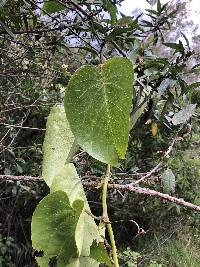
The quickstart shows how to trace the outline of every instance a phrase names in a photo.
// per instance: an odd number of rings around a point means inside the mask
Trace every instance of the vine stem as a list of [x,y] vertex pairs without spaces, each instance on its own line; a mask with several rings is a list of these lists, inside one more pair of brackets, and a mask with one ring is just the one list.
[[114,264],[115,267],[119,267],[117,252],[116,244],[115,243],[115,239],[112,227],[108,216],[107,201],[107,193],[108,185],[110,177],[111,168],[109,164],[108,163],[106,174],[104,178],[103,185],[102,201],[103,213],[103,217],[107,227],[110,240],[112,249],[112,253]]

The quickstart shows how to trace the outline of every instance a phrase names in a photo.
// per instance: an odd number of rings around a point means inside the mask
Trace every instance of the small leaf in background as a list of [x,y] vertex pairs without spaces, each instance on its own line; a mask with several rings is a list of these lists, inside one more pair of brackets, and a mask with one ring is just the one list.
[[34,212],[32,219],[32,223],[31,227],[32,233],[32,242],[34,249],[39,251],[43,251],[44,255],[42,258],[38,258],[38,262],[41,267],[46,266],[45,264],[49,262],[52,257],[57,257],[57,265],[60,267],[65,267],[68,262],[69,262],[70,258],[78,256],[78,252],[76,244],[75,235],[76,228],[79,218],[84,206],[83,200],[76,200],[71,207],[68,197],[66,193],[62,191],[57,191],[48,195],[39,203]]
[[49,1],[45,1],[43,6],[43,10],[47,12],[48,13],[53,13],[61,11],[66,9],[67,8],[63,5],[59,3],[57,2],[59,1],[53,0]]
[[160,15],[162,11],[162,8],[160,0],[158,0],[157,3],[157,9],[158,15]]
[[103,3],[106,10],[110,13],[111,21],[111,25],[115,25],[117,21],[117,9],[116,5],[109,0],[103,0]]
[[164,94],[167,89],[172,87],[176,84],[176,80],[171,79],[167,78],[168,79],[163,80],[160,84],[157,90],[158,90],[158,95],[157,95],[159,99],[163,94]]
[[195,112],[196,108],[196,104],[191,104],[189,105],[185,108],[174,114],[173,118],[172,119],[172,123],[175,125],[181,124],[187,122]]
[[106,266],[112,267],[113,265],[108,254],[104,245],[104,243],[98,243],[98,245],[96,241],[94,241],[91,247],[90,256],[92,258],[98,261],[99,263],[106,264]]
[[184,52],[184,47],[181,41],[180,40],[178,44],[176,43],[164,43],[164,45],[175,50],[177,52]]
[[42,177],[50,188],[53,179],[59,169],[66,163],[67,159],[70,161],[69,155],[73,156],[72,155],[72,151],[74,147],[74,143],[75,141],[68,122],[66,116],[63,106],[54,106],[51,110],[50,114],[47,120],[46,134],[43,147],[44,155],[42,169]]
[[0,19],[0,24],[3,28],[13,39],[14,40],[16,40],[16,37],[15,36],[8,26],[1,20]]
[[132,127],[133,129],[136,123],[143,113],[145,109],[147,106],[148,101],[145,101],[147,102],[143,102],[145,103],[140,106],[142,107],[139,107],[136,111],[131,113],[130,121],[130,125],[129,128],[131,131]]
[[175,176],[172,171],[171,169],[166,169],[168,170],[165,170],[161,177],[161,184],[163,188],[163,192],[168,194],[176,192],[175,191],[175,185],[176,181],[175,180]]
[[119,57],[114,57],[98,68],[86,65],[77,70],[70,80],[65,95],[65,109],[72,131],[75,136],[77,143],[88,153],[95,158],[103,162],[116,166],[118,163],[118,157],[124,159],[128,144],[129,130],[129,121],[133,89],[133,64],[127,59]]
[[185,34],[182,32],[181,33],[184,39],[185,40],[188,47],[189,48],[190,48],[189,41]]

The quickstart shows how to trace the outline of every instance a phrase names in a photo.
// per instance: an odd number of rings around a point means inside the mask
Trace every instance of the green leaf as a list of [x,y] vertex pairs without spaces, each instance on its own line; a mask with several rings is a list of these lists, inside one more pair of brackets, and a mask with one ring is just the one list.
[[172,171],[171,169],[166,169],[168,170],[165,170],[161,177],[161,184],[163,188],[163,192],[168,194],[176,192],[175,191],[175,176]]
[[175,125],[181,124],[187,122],[190,118],[195,112],[196,108],[196,104],[191,104],[189,105],[185,108],[174,114],[173,118],[172,119],[172,123]]
[[48,0],[50,1],[45,1],[43,6],[43,10],[48,13],[53,13],[61,11],[66,9],[67,8],[63,5],[59,3],[55,0]]
[[173,49],[179,52],[184,52],[184,48],[182,43],[183,42],[179,41],[179,44],[175,43],[164,43],[164,45]]
[[95,239],[99,242],[103,240],[100,234],[99,230],[92,216],[88,215],[85,211],[86,209],[90,214],[91,211],[88,203],[86,197],[82,184],[74,166],[71,162],[70,164],[64,165],[58,172],[52,183],[51,192],[53,192],[61,190],[65,192],[68,196],[71,204],[78,199],[82,200],[84,203],[84,207],[83,211],[80,216],[77,224],[75,237],[78,250],[80,255],[85,256],[90,256],[90,247]]
[[74,142],[75,142],[73,134],[70,129],[63,106],[54,106],[51,111],[47,121],[46,133],[43,147],[44,153],[43,163],[42,168],[42,176],[45,181],[50,188],[52,181],[58,170],[61,167],[67,162],[67,158],[69,162],[72,159],[68,157],[74,148]]
[[16,40],[16,38],[14,34],[13,33],[9,28],[4,22],[0,20],[0,24],[7,33],[15,40]]
[[114,266],[113,265],[110,259],[110,257],[109,257],[105,247],[103,243],[98,243],[95,241],[94,241],[91,247],[90,257],[96,260],[101,263],[105,264],[110,267]]
[[157,0],[157,11],[159,15],[161,14],[162,10],[162,8],[160,0]]
[[182,32],[181,33],[182,35],[185,40],[188,47],[189,49],[190,45],[189,47],[189,41],[185,34]]
[[148,9],[146,9],[144,10],[154,15],[159,16],[158,12],[154,10]]
[[188,91],[193,89],[200,88],[200,82],[195,82],[191,84],[189,84],[187,90],[188,88]]
[[116,57],[109,60],[98,68],[86,65],[77,70],[70,80],[65,95],[65,110],[73,133],[78,144],[93,157],[103,162],[116,166],[119,158],[124,158],[128,144],[129,128],[129,117],[130,113],[133,89],[133,65],[128,59]]
[[145,102],[135,111],[131,114],[130,125],[130,129],[132,129],[135,125],[139,118],[140,118],[144,111],[147,106],[148,101]]
[[109,0],[103,0],[103,4],[106,10],[110,13],[111,21],[111,25],[115,25],[117,21],[117,9],[116,5]]
[[162,98],[161,97],[165,92],[168,88],[172,88],[176,83],[176,80],[171,79],[167,78],[168,79],[163,80],[159,86],[157,90],[158,90],[158,95],[157,93],[158,98]]
[[75,234],[76,228],[79,218],[84,206],[84,202],[81,200],[76,200],[71,207],[68,197],[66,193],[61,191],[57,191],[45,197],[38,205],[33,215],[31,228],[32,230],[32,242],[34,249],[39,251],[43,251],[44,255],[42,258],[38,258],[38,262],[41,267],[47,267],[46,263],[53,257],[57,257],[57,265],[60,267],[66,267],[66,265],[72,257],[77,257],[78,253],[77,247],[75,239]]

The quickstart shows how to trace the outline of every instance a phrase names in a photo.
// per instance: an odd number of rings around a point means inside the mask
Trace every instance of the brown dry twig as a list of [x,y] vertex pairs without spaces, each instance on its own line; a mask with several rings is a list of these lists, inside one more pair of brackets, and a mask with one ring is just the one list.
[[[144,188],[137,186],[136,186],[132,183],[124,185],[120,184],[108,184],[108,188],[111,189],[116,189],[116,190],[132,192],[139,194],[146,195],[153,197],[156,197],[161,199],[164,200],[175,203],[186,208],[189,208],[194,210],[198,212],[200,212],[200,206],[191,203],[179,198],[153,190],[152,190],[148,188]],[[37,181],[42,181],[44,180],[40,177],[24,176],[1,175],[0,176],[0,180],[13,180],[18,181],[16,180],[39,182]],[[102,183],[96,182],[91,181],[93,182],[82,181],[83,186],[87,188],[99,189],[102,185]]]

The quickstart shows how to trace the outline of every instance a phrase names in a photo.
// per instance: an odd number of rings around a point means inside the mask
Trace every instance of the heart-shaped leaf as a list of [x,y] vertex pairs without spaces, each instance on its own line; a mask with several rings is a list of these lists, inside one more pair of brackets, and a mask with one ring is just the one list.
[[50,188],[53,179],[59,169],[66,163],[67,159],[70,161],[69,156],[74,147],[75,140],[74,139],[73,133],[72,133],[68,122],[66,116],[63,106],[54,106],[51,111],[47,121],[47,126],[45,138],[43,147],[44,153],[42,169],[42,177]]
[[91,66],[84,66],[77,70],[70,80],[65,96],[65,110],[73,133],[76,139],[78,144],[92,156],[100,161],[117,166],[118,161],[118,157],[124,159],[128,143],[129,127],[129,120],[133,89],[133,65],[128,59],[116,57],[109,60],[98,68]]
[[75,234],[76,228],[79,218],[84,206],[84,202],[81,200],[76,200],[71,206],[68,198],[66,193],[61,191],[57,191],[50,194],[43,199],[38,205],[33,215],[32,222],[32,243],[34,248],[39,251],[43,251],[44,255],[42,258],[38,258],[38,262],[40,265],[40,267],[46,267],[51,258],[56,257],[57,259],[57,265],[60,267],[65,267],[69,262],[70,258],[78,256],[78,251],[75,238]]

